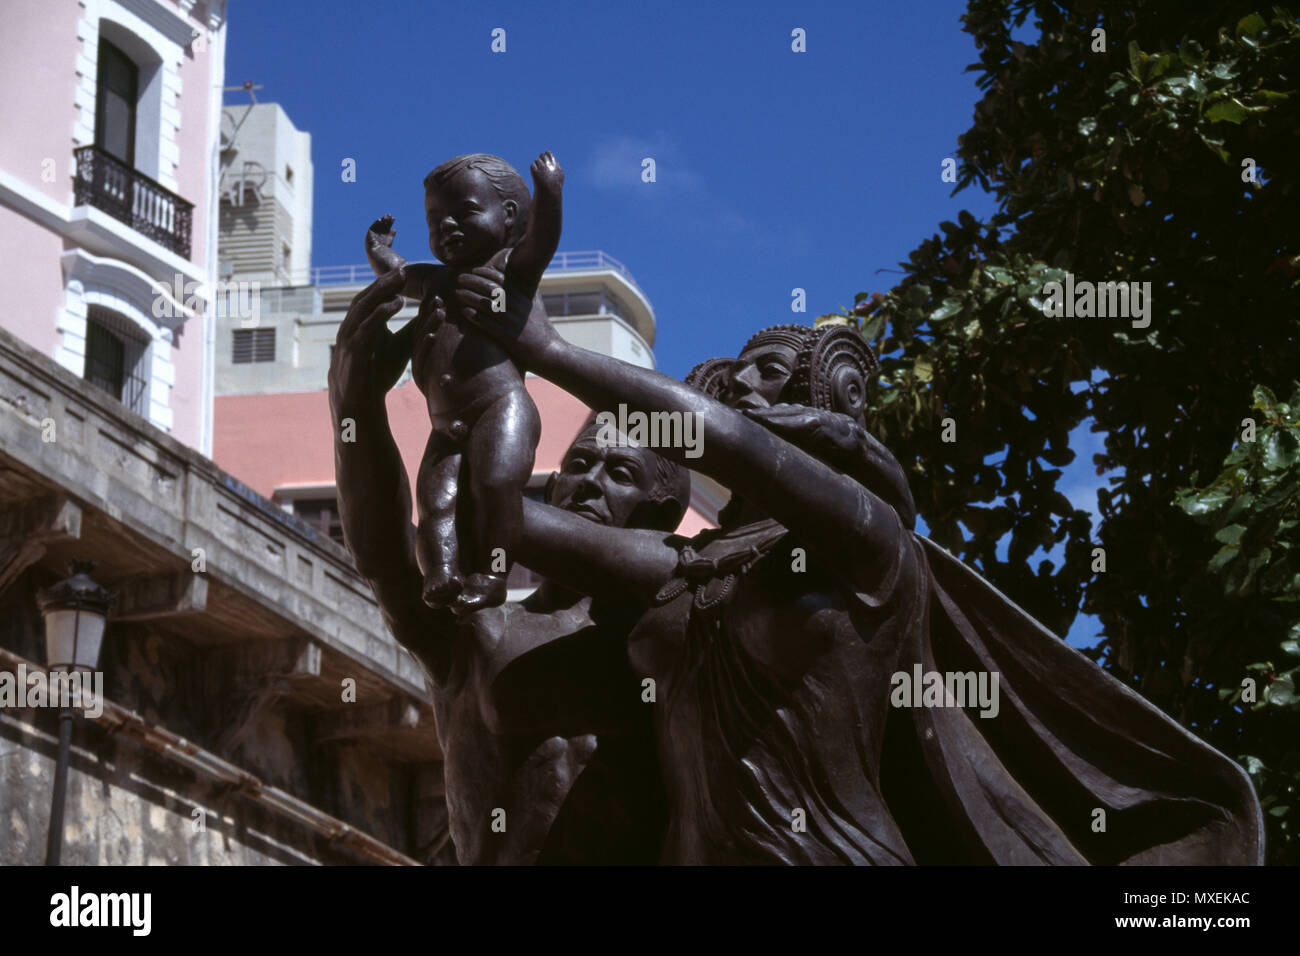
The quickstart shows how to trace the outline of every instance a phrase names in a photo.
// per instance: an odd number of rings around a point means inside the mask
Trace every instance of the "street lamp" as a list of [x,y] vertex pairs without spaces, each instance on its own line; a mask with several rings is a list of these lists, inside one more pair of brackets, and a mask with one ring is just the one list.
[[[47,668],[51,673],[76,671],[91,673],[97,667],[107,615],[117,596],[94,582],[88,575],[96,566],[92,560],[79,559],[70,562],[71,577],[37,593],[37,602],[45,622]],[[60,735],[47,844],[46,866],[59,866],[63,837],[63,822],[74,709],[69,698],[60,712]]]

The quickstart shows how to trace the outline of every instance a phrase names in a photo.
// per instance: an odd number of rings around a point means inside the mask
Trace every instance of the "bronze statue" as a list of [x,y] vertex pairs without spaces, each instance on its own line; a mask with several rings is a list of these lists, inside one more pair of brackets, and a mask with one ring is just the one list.
[[[669,800],[669,827],[661,860],[668,863],[1258,863],[1262,850],[1260,809],[1244,771],[1045,630],[965,566],[910,530],[906,484],[894,458],[857,434],[873,355],[854,330],[780,326],[755,336],[735,360],[704,363],[687,384],[565,343],[532,307],[531,293],[490,267],[462,273],[456,299],[461,316],[482,326],[518,361],[594,407],[699,415],[706,426],[703,454],[690,464],[734,491],[720,528],[688,541],[650,531],[594,525],[558,509],[526,502],[519,557],[524,563],[585,593],[645,609],[627,641],[633,672],[655,682],[656,740]],[[1003,706],[990,720],[957,706],[890,708],[892,678],[913,671],[981,671],[1001,677]],[[504,314],[489,309],[503,284],[508,300]]]
[[[501,158],[484,154],[461,155],[438,166],[424,180],[430,251],[445,265],[409,264],[393,250],[393,219],[389,215],[373,222],[366,236],[366,255],[377,275],[398,269],[405,276],[399,294],[421,301],[419,314],[386,343],[386,360],[402,367],[409,358],[414,379],[427,400],[432,429],[416,482],[418,560],[423,574],[422,598],[433,608],[451,604],[462,614],[504,602],[509,566],[513,564],[521,521],[520,498],[529,478],[541,426],[538,413],[524,386],[523,372],[490,338],[440,308],[459,271],[490,263],[499,268],[532,297],[560,239],[563,170],[550,152],[544,152],[531,166],[536,195],[531,198],[519,173]],[[458,484],[465,482],[470,500],[457,512]],[[470,547],[460,547],[457,528],[471,531]]]
[[[410,488],[387,421],[383,398],[395,378],[376,358],[388,333],[385,322],[399,304],[389,300],[403,279],[391,272],[358,296],[340,328],[330,373],[330,400],[336,419],[355,418],[355,442],[336,441],[337,479],[346,540],[395,637],[422,663],[431,689],[444,762],[445,791],[452,837],[460,863],[654,863],[660,855],[667,811],[654,752],[651,707],[643,702],[624,649],[638,609],[593,599],[549,580],[525,601],[460,617],[427,607],[419,598],[421,583],[410,520]],[[608,447],[596,440],[594,424],[579,433],[546,490],[548,503],[585,521],[615,527],[674,529],[685,511],[691,490],[687,470],[641,447]]]

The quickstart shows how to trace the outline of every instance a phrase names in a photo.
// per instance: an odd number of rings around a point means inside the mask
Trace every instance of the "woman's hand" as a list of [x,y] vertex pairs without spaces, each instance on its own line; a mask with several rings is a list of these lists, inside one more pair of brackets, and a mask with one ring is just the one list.
[[534,300],[531,295],[508,282],[501,271],[488,264],[461,274],[454,297],[461,315],[494,339],[517,361],[536,371],[551,351],[564,343],[541,308],[534,309]]
[[401,375],[410,357],[402,341],[388,329],[386,322],[404,306],[399,293],[405,282],[404,269],[397,269],[383,275],[355,297],[339,328],[331,359],[328,378],[331,404],[338,412],[368,408],[382,401]]
[[800,405],[781,404],[773,407],[742,410],[744,415],[761,424],[793,445],[847,474],[895,508],[906,529],[914,528],[916,515],[914,502],[903,471],[891,452],[852,417],[838,412]]
[[865,430],[850,416],[836,412],[798,404],[780,404],[775,406],[742,410],[744,414],[803,450],[828,463],[839,466],[854,455],[861,446]]

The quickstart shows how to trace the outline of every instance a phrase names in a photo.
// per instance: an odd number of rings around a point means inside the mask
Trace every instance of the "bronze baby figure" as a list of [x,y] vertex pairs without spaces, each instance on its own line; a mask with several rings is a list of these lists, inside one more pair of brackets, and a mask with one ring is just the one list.
[[[461,155],[438,166],[424,180],[430,250],[443,265],[407,262],[393,250],[393,218],[388,215],[372,223],[365,240],[367,258],[377,274],[404,269],[401,295],[421,301],[418,315],[391,338],[397,361],[410,357],[413,378],[427,401],[432,430],[416,479],[417,549],[425,603],[465,613],[502,604],[522,524],[522,495],[530,477],[540,430],[540,416],[524,385],[524,370],[491,338],[445,306],[461,272],[488,264],[502,270],[541,307],[535,292],[560,240],[563,169],[550,152],[543,152],[531,166],[535,189],[532,198],[520,174],[501,158],[485,154]],[[458,486],[467,487],[470,499],[458,508]]]

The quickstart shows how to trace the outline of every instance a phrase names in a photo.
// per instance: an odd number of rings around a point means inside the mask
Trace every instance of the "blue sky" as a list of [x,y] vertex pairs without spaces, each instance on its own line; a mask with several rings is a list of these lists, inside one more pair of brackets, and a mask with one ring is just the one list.
[[[359,3],[234,0],[230,3],[226,83],[259,82],[258,100],[280,103],[297,126],[311,133],[315,181],[313,266],[362,263],[365,226],[384,212],[397,217],[397,249],[412,260],[426,260],[421,180],[433,166],[461,152],[497,152],[523,171],[541,150],[551,149],[566,168],[563,250],[603,250],[626,264],[657,310],[659,368],[679,378],[705,357],[734,354],[752,332],[771,323],[802,321],[852,303],[855,292],[889,289],[897,279],[897,261],[964,207],[983,219],[994,210],[990,197],[971,189],[951,198],[939,164],[970,125],[978,91],[965,67],[977,58],[973,42],[959,27],[966,3],[950,0],[898,4],[733,2],[694,4],[424,2],[393,0]],[[1080,507],[1095,507],[1088,451],[1068,492]],[[790,311],[794,288],[806,289],[807,313]],[[642,159],[655,159],[657,182],[641,182]],[[357,182],[341,181],[343,159],[356,159]],[[505,29],[506,52],[491,52],[493,29]],[[806,53],[791,50],[794,29],[806,31]],[[248,103],[243,92],[227,94],[227,103]],[[1072,642],[1091,635],[1076,625]]]
[[[258,100],[279,102],[298,127],[312,133],[315,188],[313,265],[360,264],[365,226],[386,211],[397,217],[398,249],[411,259],[429,259],[423,236],[422,178],[434,165],[461,152],[498,152],[523,171],[541,150],[552,149],[567,169],[563,250],[602,249],[627,265],[656,308],[660,327],[656,353],[661,370],[679,377],[704,357],[735,353],[749,333],[766,324],[803,320],[851,303],[856,292],[890,287],[898,260],[962,208],[986,216],[993,205],[976,190],[950,199],[939,167],[971,120],[977,89],[964,67],[975,59],[974,45],[960,29],[961,2],[893,5],[760,3],[683,4],[383,2],[344,4],[233,1],[230,6],[226,85],[250,79],[263,85]],[[807,289],[808,314],[791,314],[791,289]],[[357,182],[342,183],[339,167],[346,156],[357,160]],[[656,159],[657,182],[641,182],[641,159]],[[506,53],[491,53],[491,30],[506,29]],[[806,30],[807,53],[791,51],[791,30]],[[227,103],[248,102],[241,92],[227,95]]]

